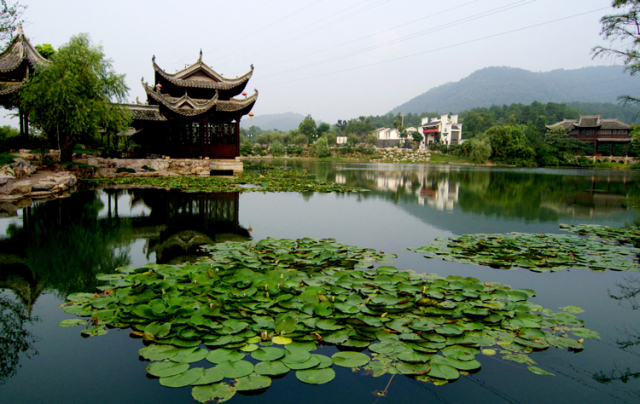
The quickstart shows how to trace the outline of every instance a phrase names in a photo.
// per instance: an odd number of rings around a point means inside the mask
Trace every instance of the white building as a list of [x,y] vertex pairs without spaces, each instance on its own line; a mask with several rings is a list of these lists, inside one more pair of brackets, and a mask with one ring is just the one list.
[[462,131],[462,124],[458,124],[458,115],[456,114],[449,116],[446,114],[438,118],[433,118],[429,119],[428,117],[422,118],[422,124],[419,129],[425,138],[424,141],[425,146],[430,144],[439,142],[448,145],[456,145],[462,143],[461,135]]
[[337,144],[346,144],[347,142],[347,136],[337,136]]
[[386,128],[382,127],[384,128],[379,128],[375,130],[375,132],[378,138],[378,140],[399,140],[401,139],[400,135],[400,131],[394,128]]

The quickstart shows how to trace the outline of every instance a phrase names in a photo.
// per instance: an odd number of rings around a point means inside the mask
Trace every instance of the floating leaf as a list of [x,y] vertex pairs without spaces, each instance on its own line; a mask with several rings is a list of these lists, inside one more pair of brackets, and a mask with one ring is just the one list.
[[83,319],[66,319],[59,322],[58,321],[58,326],[63,327],[71,327],[87,323],[87,320]]
[[540,368],[533,366],[529,366],[527,369],[533,373],[534,373],[538,375],[555,376],[555,375],[544,370]]
[[237,382],[235,386],[237,391],[246,391],[257,390],[267,388],[271,385],[271,378],[258,374],[250,374],[250,375],[237,379]]
[[333,363],[339,366],[352,368],[366,365],[370,361],[370,357],[367,355],[362,353],[349,351],[335,353],[332,357]]
[[206,357],[209,362],[216,363],[221,363],[226,361],[235,362],[242,360],[245,356],[245,354],[233,350],[227,349],[215,349],[217,350],[210,351]]
[[296,377],[301,381],[308,384],[316,384],[314,385],[324,384],[329,382],[335,378],[335,371],[330,368],[326,368],[322,369],[316,369],[300,370],[296,371]]
[[284,349],[271,347],[263,347],[251,353],[252,358],[258,361],[274,361],[279,359],[284,356],[286,351]]
[[285,365],[282,361],[265,361],[259,363],[255,365],[255,372],[259,374],[271,376],[276,376],[285,374],[289,372],[289,367]]
[[174,356],[178,353],[178,349],[173,346],[169,345],[152,345],[148,347],[139,350],[139,354],[144,358],[149,360],[156,361],[168,359]]
[[204,403],[215,400],[219,403],[227,401],[234,396],[236,391],[235,387],[230,386],[224,383],[218,383],[209,385],[201,386],[197,386],[192,389],[192,397],[197,401]]
[[167,377],[172,376],[186,372],[189,368],[189,364],[185,363],[163,362],[157,362],[149,365],[146,369],[148,373],[154,376],[159,377]]
[[195,383],[203,376],[204,372],[204,368],[192,368],[183,373],[172,376],[166,377],[161,377],[159,380],[160,384],[167,387],[171,387],[175,388],[182,387]]
[[217,368],[223,373],[225,377],[230,378],[238,378],[246,376],[252,373],[254,369],[254,365],[249,362],[242,360],[237,362],[226,361],[218,364]]

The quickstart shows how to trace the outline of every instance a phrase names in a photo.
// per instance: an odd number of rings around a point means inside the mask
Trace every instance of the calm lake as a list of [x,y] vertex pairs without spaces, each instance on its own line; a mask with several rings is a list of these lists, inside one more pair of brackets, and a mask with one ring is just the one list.
[[[600,333],[601,339],[584,341],[585,350],[576,353],[554,348],[528,355],[541,367],[556,376],[536,376],[524,365],[478,354],[482,369],[441,387],[400,375],[393,377],[385,397],[375,395],[389,383],[391,375],[377,377],[334,366],[337,376],[331,383],[319,386],[302,384],[291,371],[260,395],[235,394],[232,403],[397,403],[420,402],[457,403],[640,403],[640,298],[640,273],[575,269],[539,274],[524,269],[504,270],[427,258],[406,248],[425,245],[439,236],[452,236],[470,233],[562,233],[559,223],[622,226],[639,225],[638,210],[625,207],[627,198],[640,198],[640,172],[543,169],[530,169],[277,161],[273,164],[294,166],[317,175],[317,179],[370,189],[365,193],[340,194],[298,193],[193,194],[151,189],[87,189],[65,199],[36,204],[0,219],[0,397],[1,403],[153,403],[194,403],[190,387],[174,389],[161,386],[157,379],[146,376],[147,362],[138,356],[143,340],[130,338],[128,330],[112,330],[100,337],[82,338],[81,327],[61,328],[58,321],[76,317],[58,307],[71,292],[93,292],[97,286],[96,275],[111,273],[119,266],[141,266],[149,262],[177,263],[198,258],[200,245],[226,241],[260,240],[266,238],[333,238],[345,244],[372,248],[399,255],[392,264],[400,270],[475,277],[484,282],[501,282],[516,288],[531,288],[538,293],[531,301],[555,312],[568,305],[580,306],[586,312],[577,314],[587,328]],[[336,348],[324,347],[318,352],[330,356]]]

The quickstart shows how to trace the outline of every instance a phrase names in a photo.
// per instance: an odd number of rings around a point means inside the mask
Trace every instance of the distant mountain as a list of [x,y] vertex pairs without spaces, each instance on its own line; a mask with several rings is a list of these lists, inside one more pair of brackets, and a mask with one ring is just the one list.
[[488,107],[515,103],[530,104],[534,101],[545,102],[581,102],[616,103],[619,95],[640,95],[640,78],[631,76],[618,66],[602,66],[568,70],[561,69],[540,73],[536,73],[522,69],[506,67],[490,67],[478,70],[462,80],[435,87],[392,110],[393,115],[400,112],[411,113],[433,112],[446,113],[451,112],[456,113],[478,107]]
[[240,127],[247,129],[254,125],[260,128],[264,131],[275,129],[286,132],[298,127],[300,123],[304,120],[305,116],[299,113],[287,112],[288,113],[274,114],[257,115],[252,118],[245,117],[245,118],[241,120]]

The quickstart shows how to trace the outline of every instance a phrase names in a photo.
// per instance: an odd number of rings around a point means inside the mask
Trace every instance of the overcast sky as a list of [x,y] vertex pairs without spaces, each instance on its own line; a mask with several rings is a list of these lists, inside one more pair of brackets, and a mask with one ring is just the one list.
[[538,72],[614,64],[614,60],[591,59],[591,48],[602,43],[599,18],[612,11],[611,0],[281,0],[260,1],[226,0],[153,1],[32,0],[20,2],[26,5],[24,31],[33,44],[51,43],[56,49],[78,33],[88,33],[94,43],[102,45],[105,54],[112,59],[115,70],[126,75],[130,101],[146,99],[139,79],[153,82],[152,55],[163,69],[172,73],[196,61],[202,48],[204,62],[225,76],[233,78],[245,74],[253,63],[256,69],[247,89],[249,93],[258,88],[260,95],[253,111],[256,115],[289,112],[312,114],[314,118],[332,123],[362,115],[382,114],[435,86],[462,79],[474,71],[489,66],[511,66]]

